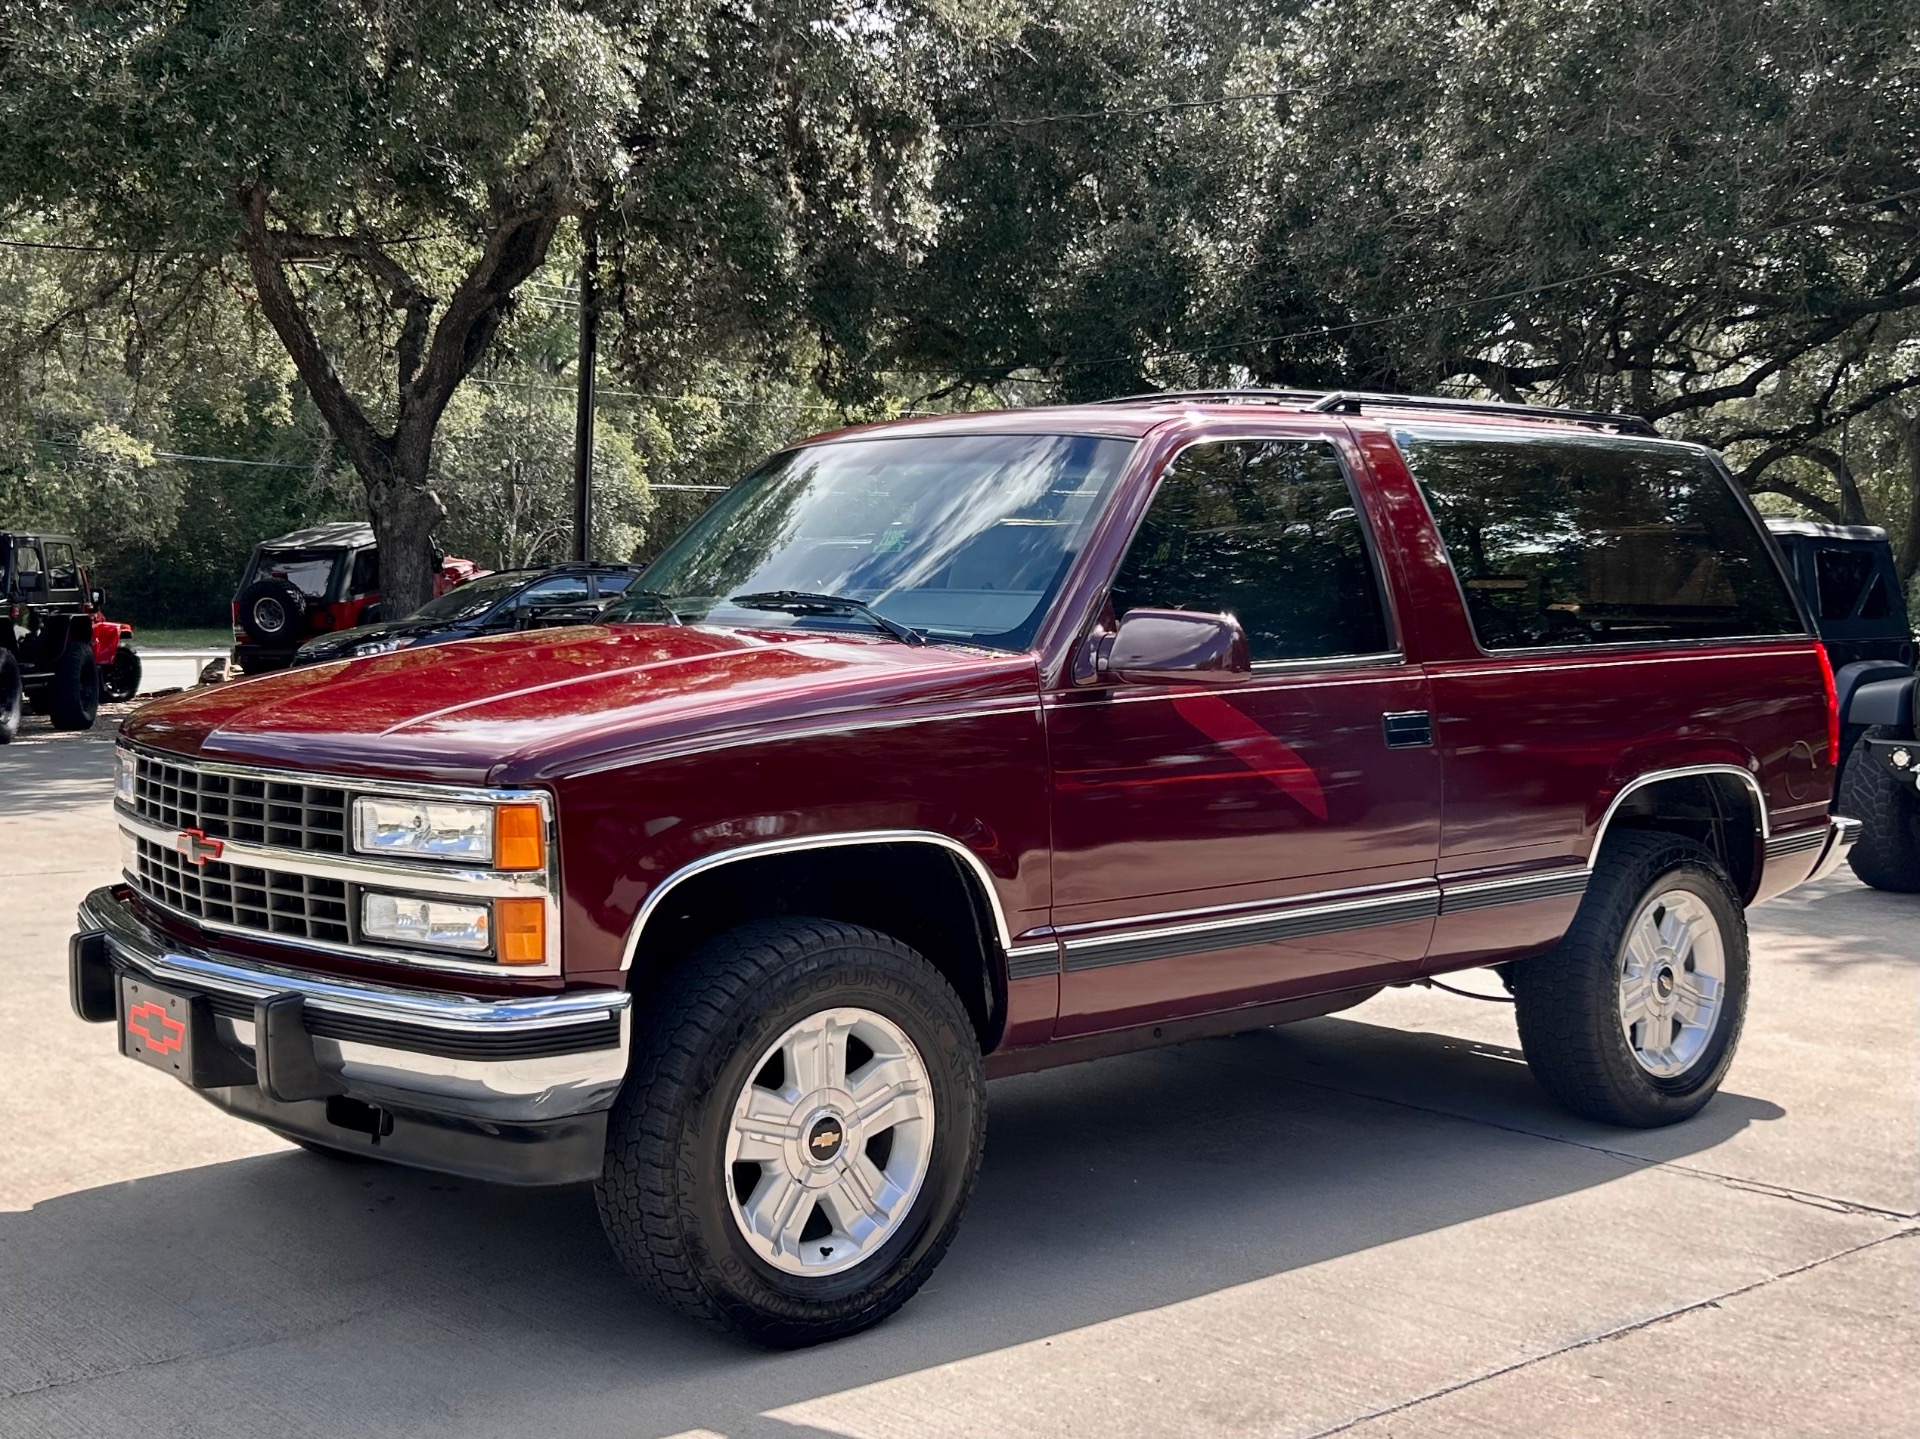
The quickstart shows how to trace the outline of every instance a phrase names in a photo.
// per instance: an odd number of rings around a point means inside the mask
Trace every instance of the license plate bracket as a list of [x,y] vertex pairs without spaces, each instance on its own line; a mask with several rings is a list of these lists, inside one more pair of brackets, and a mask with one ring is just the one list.
[[120,1052],[191,1084],[195,1047],[200,1038],[195,1023],[193,996],[177,993],[140,979],[124,976],[120,979]]
[[119,982],[119,1043],[122,1054],[170,1074],[198,1090],[254,1083],[253,1066],[221,1040],[208,997],[180,992],[123,973]]

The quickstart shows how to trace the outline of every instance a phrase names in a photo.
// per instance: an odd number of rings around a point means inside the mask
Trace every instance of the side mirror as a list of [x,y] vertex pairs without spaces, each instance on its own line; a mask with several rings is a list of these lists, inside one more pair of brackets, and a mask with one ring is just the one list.
[[1252,674],[1249,646],[1238,620],[1231,615],[1137,608],[1124,615],[1114,635],[1101,640],[1096,663],[1100,675],[1138,684],[1183,683],[1201,685],[1230,685],[1246,681]]

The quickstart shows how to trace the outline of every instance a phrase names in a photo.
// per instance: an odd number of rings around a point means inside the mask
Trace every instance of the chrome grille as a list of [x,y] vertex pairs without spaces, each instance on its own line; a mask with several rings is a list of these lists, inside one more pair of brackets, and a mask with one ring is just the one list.
[[341,788],[209,770],[136,752],[133,809],[151,823],[175,830],[197,829],[208,837],[273,847],[332,854],[345,854],[348,796]]
[[138,870],[129,875],[139,890],[158,902],[188,917],[265,935],[343,944],[350,941],[347,884],[337,880],[215,861],[196,866],[176,852],[144,838],[135,838],[130,856]]

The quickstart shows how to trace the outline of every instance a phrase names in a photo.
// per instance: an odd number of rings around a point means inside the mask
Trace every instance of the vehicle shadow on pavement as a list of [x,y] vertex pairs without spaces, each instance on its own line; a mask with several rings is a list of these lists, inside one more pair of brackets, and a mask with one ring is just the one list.
[[113,768],[112,740],[117,731],[117,721],[101,719],[92,732],[42,736],[39,744],[26,734],[0,750],[0,818],[45,814],[49,811],[96,805],[104,813],[112,798]]
[[1907,933],[1920,919],[1920,896],[1876,890],[1859,881],[1846,869],[1823,881],[1797,889],[1749,913],[1752,924],[1765,926],[1770,935],[1817,941],[1818,957],[1798,956],[1795,962],[1815,962],[1819,968],[1834,968],[1866,963],[1920,968],[1920,943],[1892,943],[1889,936]]
[[[704,1429],[736,1439],[818,1433],[768,1416],[798,1402],[1194,1297],[1620,1179],[1646,1161],[1545,1132],[1558,1122],[1511,1050],[1340,1019],[1327,1019],[996,1082],[985,1171],[957,1243],[927,1289],[892,1321],[865,1336],[794,1355],[764,1354],[703,1333],[653,1306],[624,1278],[601,1241],[590,1190],[524,1191],[290,1152],[65,1195],[0,1219],[0,1431],[180,1433],[558,1435],[613,1432],[645,1439]],[[1730,1093],[1668,1136],[1675,1153],[1703,1149],[1781,1111],[1766,1102]]]

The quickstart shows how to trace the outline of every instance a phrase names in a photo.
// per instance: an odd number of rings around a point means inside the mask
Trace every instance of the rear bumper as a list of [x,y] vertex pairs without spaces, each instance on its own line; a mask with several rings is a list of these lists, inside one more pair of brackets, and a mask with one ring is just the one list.
[[1847,817],[1835,816],[1830,819],[1827,839],[1808,877],[1808,882],[1824,879],[1836,870],[1847,856],[1860,834],[1861,822]]
[[142,979],[196,1001],[224,1051],[191,1083],[210,1103],[275,1129],[342,1148],[373,1148],[383,1158],[476,1177],[524,1183],[572,1182],[599,1174],[606,1116],[626,1072],[630,1031],[629,995],[622,991],[592,991],[532,999],[483,1000],[310,975],[237,960],[181,945],[149,928],[132,912],[124,887],[96,889],[81,905],[70,954],[72,1006],[84,1020],[116,1020],[120,976]]

